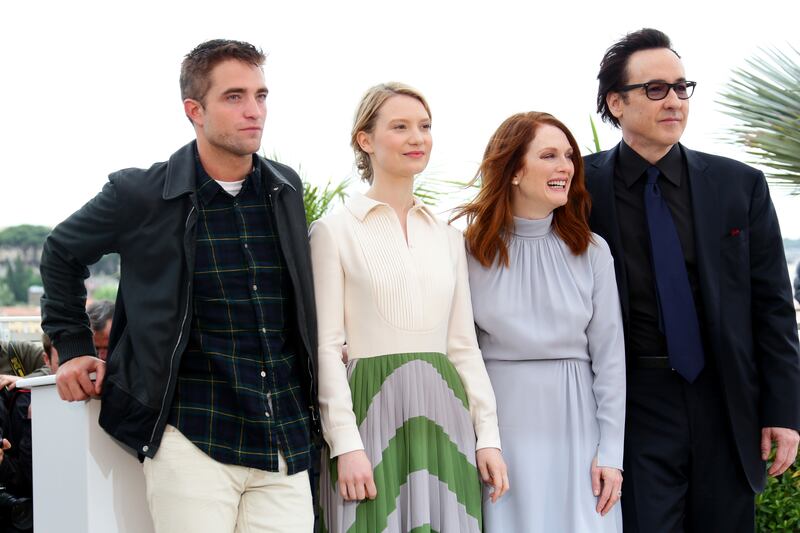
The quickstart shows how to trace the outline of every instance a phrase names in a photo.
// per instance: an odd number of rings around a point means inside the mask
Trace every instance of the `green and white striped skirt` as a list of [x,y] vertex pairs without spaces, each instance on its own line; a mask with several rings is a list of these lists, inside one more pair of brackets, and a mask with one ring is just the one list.
[[334,533],[481,532],[481,487],[475,461],[476,438],[469,413],[467,396],[457,371],[445,355],[436,352],[387,355],[350,361],[347,366],[354,410],[366,453],[372,465],[377,492],[376,500],[344,501],[338,491],[336,461],[329,459],[327,449],[323,452],[320,481],[320,504],[322,508],[322,532]]

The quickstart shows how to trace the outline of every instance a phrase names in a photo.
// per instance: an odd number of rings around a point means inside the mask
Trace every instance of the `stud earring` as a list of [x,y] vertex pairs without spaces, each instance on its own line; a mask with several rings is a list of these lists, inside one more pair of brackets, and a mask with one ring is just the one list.
[[513,179],[512,181],[512,185],[518,186],[520,182],[519,183],[519,179]]

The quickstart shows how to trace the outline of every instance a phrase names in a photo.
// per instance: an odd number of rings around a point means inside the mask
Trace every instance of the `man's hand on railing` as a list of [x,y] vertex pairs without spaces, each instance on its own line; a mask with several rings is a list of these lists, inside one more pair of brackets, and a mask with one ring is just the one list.
[[[71,401],[85,400],[91,397],[98,397],[101,391],[107,363],[96,357],[87,355],[73,358],[60,365],[56,374],[56,382],[58,393],[62,400]],[[93,383],[89,374],[96,373],[95,381]]]

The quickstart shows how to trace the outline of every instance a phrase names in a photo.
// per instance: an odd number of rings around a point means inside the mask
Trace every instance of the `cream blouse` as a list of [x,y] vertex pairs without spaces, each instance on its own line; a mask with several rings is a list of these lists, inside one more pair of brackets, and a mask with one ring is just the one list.
[[495,398],[476,339],[469,288],[463,237],[458,230],[437,219],[418,198],[407,216],[407,243],[396,214],[390,206],[358,194],[350,198],[342,211],[319,220],[311,228],[311,247],[319,333],[319,401],[323,433],[333,457],[364,447],[357,428],[345,366],[342,362],[342,345],[347,341],[349,359],[358,359],[398,353],[439,352],[447,355],[460,376],[468,397],[471,416],[477,437],[477,448],[500,447]]

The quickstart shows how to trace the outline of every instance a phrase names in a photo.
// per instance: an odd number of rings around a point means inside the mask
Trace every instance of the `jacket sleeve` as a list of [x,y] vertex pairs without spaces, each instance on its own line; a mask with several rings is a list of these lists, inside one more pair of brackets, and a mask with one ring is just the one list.
[[77,356],[96,354],[86,311],[86,290],[84,282],[90,275],[87,266],[96,262],[105,254],[117,251],[118,226],[122,217],[119,206],[117,189],[112,179],[106,184],[101,192],[63,222],[57,225],[45,241],[40,267],[44,290],[41,300],[42,316],[42,327],[58,350],[61,364]]
[[800,356],[798,352],[798,333],[781,234],[775,210],[771,201],[766,181],[760,172],[751,197],[749,246],[750,252],[751,297],[754,351],[758,365],[761,384],[761,401],[760,410],[762,427],[780,427],[800,429]]

